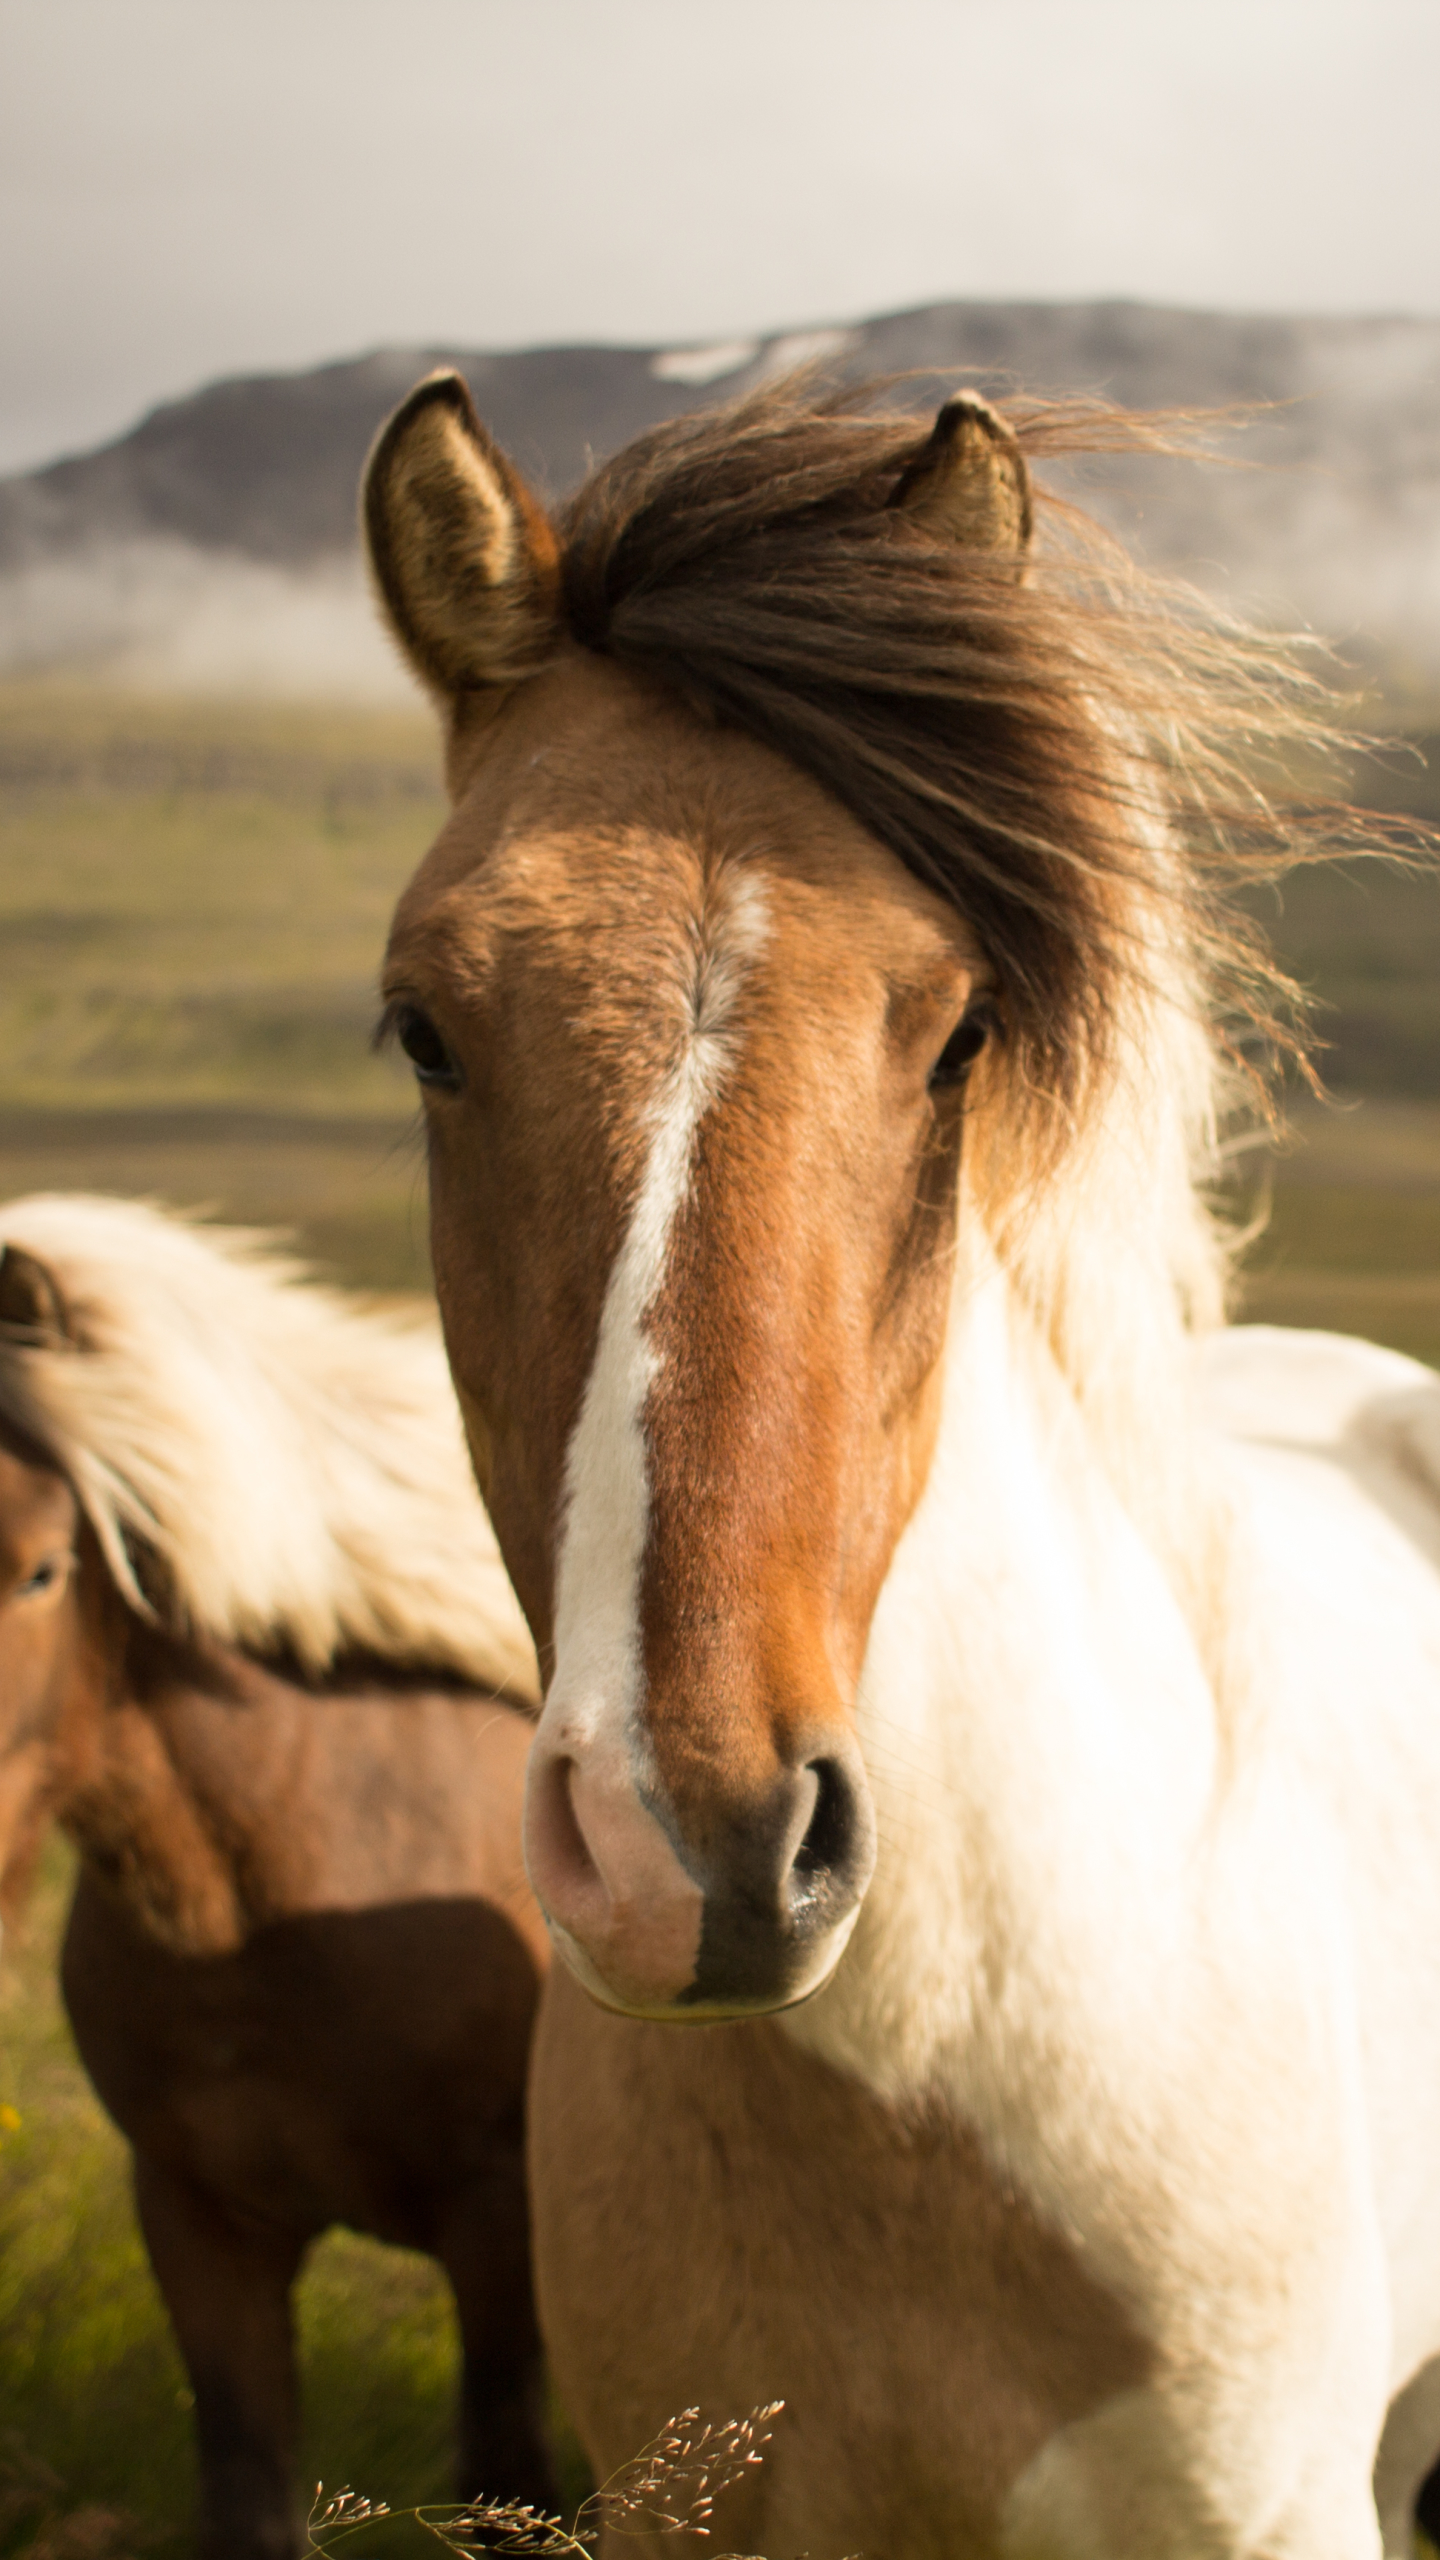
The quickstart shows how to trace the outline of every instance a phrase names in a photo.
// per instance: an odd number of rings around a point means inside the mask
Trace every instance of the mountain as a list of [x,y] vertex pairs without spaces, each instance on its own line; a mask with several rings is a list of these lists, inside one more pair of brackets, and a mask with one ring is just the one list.
[[79,666],[173,681],[369,692],[400,686],[364,597],[354,529],[355,484],[376,426],[414,380],[440,362],[460,367],[493,429],[536,481],[557,494],[642,426],[745,389],[768,373],[815,355],[845,374],[922,372],[917,399],[964,378],[996,393],[1101,394],[1130,408],[1244,408],[1253,413],[1230,447],[1244,468],[1133,459],[1085,468],[1082,492],[1146,554],[1274,620],[1306,622],[1337,637],[1403,696],[1440,691],[1440,320],[1210,315],[1135,304],[948,303],[833,330],[683,349],[558,348],[499,355],[444,348],[391,349],[303,373],[222,382],[161,408],[108,447],[0,483],[0,667]]

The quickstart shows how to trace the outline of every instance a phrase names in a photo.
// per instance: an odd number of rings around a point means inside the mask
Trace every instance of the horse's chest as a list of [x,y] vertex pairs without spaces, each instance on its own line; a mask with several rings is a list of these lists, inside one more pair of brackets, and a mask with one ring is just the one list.
[[1055,2431],[1146,2376],[1149,2352],[1118,2306],[1085,2274],[1071,2249],[1002,2188],[971,2137],[951,2124],[905,2124],[863,2089],[800,2052],[770,2024],[687,2032],[605,2017],[561,1976],[546,1993],[532,2092],[532,2145],[542,2317],[562,2388],[602,2477],[690,2402],[721,2419],[778,2397],[786,2402],[763,2474],[716,2519],[722,2533],[910,2554],[990,2548],[1008,2487]]

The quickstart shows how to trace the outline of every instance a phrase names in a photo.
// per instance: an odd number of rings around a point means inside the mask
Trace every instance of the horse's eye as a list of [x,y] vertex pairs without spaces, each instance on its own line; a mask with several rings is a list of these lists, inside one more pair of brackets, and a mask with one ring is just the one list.
[[418,1006],[409,1002],[398,1005],[392,1018],[395,1035],[421,1083],[452,1092],[458,1091],[460,1080],[457,1067],[433,1020]]
[[66,1568],[60,1559],[48,1558],[38,1565],[28,1578],[18,1586],[17,1595],[21,1599],[40,1596],[52,1589],[61,1578]]
[[928,1079],[929,1089],[933,1092],[956,1088],[965,1082],[971,1066],[997,1025],[993,1007],[981,1000],[967,1010],[935,1062]]

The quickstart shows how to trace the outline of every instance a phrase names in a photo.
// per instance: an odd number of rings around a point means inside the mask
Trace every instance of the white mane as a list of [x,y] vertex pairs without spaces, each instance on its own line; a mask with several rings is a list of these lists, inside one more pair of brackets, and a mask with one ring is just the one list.
[[[0,1408],[8,1372],[21,1391],[12,1418],[30,1427],[70,1479],[122,1592],[133,1608],[221,1642],[290,1650],[313,1672],[350,1648],[448,1671],[533,1701],[539,1694],[533,1647],[472,1478],[438,1330],[431,1317],[369,1310],[307,1279],[302,1267],[250,1233],[200,1228],[150,1206],[98,1197],[49,1195],[12,1202],[0,1210],[0,1242],[32,1254],[55,1279],[74,1339],[7,1343],[0,1375]],[[142,1586],[145,1553],[157,1560],[162,1599]]]
[[1219,1054],[1199,999],[1186,982],[1183,954],[1165,950],[1158,921],[1140,912],[1135,929],[1154,953],[1148,975],[1124,991],[1112,1055],[1039,1180],[1017,1180],[1015,1165],[1024,1155],[1003,1098],[974,1112],[962,1161],[956,1273],[964,1290],[977,1226],[1004,1275],[1036,1356],[1057,1371],[1085,1424],[1092,1451],[1139,1530],[1162,1563],[1216,1677],[1229,1565],[1229,1509],[1212,1480],[1206,1445],[1197,1434],[1196,1342],[1222,1327],[1237,1239],[1211,1209],[1222,1170],[1221,1128],[1236,1115],[1233,1072]]

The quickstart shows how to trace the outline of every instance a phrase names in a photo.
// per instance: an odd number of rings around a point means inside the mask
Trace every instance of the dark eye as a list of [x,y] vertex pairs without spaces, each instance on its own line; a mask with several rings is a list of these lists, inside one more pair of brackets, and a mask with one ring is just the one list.
[[980,1000],[969,1008],[943,1048],[931,1071],[928,1081],[929,1090],[933,1092],[956,1088],[965,1082],[971,1065],[998,1024],[994,1008],[988,1001]]
[[442,1037],[430,1017],[417,1005],[405,1001],[396,1007],[391,1018],[394,1034],[421,1083],[452,1092],[458,1091],[460,1080],[457,1067]]
[[22,1598],[40,1596],[54,1587],[66,1570],[66,1565],[56,1558],[50,1558],[38,1565],[25,1581],[18,1586],[17,1597]]

